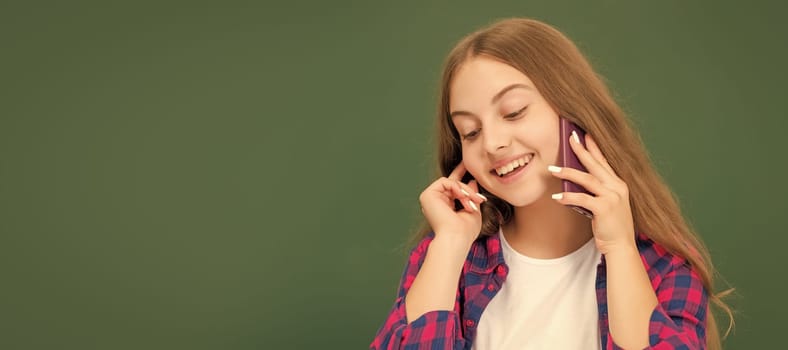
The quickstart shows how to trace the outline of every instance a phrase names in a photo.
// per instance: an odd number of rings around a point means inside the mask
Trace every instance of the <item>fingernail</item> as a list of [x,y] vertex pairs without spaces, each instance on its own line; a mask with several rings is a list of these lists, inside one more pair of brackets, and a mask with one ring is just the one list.
[[485,196],[479,193],[476,193],[477,196],[486,201],[488,200]]
[[460,188],[461,192],[466,196],[470,196],[470,194],[466,191],[464,189]]
[[559,200],[563,198],[563,193],[557,193],[555,194],[554,194],[550,197],[553,199]]
[[555,173],[556,173],[560,172],[562,168],[557,166],[551,165],[549,166],[548,167],[548,171]]
[[469,200],[468,202],[472,209],[473,209],[478,212],[479,210],[477,206],[471,201]]
[[575,142],[580,143],[580,141],[579,137],[575,131],[572,131],[571,136],[574,140]]

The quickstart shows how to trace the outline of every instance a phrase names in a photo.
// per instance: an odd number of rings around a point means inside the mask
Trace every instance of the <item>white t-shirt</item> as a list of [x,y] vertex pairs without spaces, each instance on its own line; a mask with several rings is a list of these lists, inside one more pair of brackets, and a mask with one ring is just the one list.
[[601,260],[601,255],[592,239],[576,251],[557,259],[537,259],[524,256],[513,249],[499,230],[504,260],[509,268],[509,273],[501,289],[490,302],[482,314],[472,348],[476,350],[537,349],[601,349],[595,286],[597,267]]

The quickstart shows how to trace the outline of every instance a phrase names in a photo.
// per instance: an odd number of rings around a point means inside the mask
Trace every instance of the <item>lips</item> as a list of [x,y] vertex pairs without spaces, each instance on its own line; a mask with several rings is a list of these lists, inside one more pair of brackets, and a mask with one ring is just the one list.
[[506,174],[502,176],[495,175],[495,179],[503,185],[507,185],[511,184],[515,182],[529,172],[530,167],[528,163],[523,166],[521,166]]
[[504,164],[499,165],[492,170],[491,169],[491,173],[498,175],[500,177],[505,177],[515,172],[519,169],[524,168],[532,159],[534,154],[530,153],[514,159],[506,161]]

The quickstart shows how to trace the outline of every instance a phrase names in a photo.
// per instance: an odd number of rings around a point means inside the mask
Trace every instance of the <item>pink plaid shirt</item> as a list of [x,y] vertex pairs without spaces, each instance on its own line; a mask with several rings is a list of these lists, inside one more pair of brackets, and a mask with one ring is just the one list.
[[[497,234],[492,236],[480,237],[472,246],[464,264],[459,283],[453,311],[431,311],[410,323],[407,322],[404,299],[422,264],[433,235],[431,234],[423,239],[412,251],[409,257],[392,310],[371,344],[370,349],[471,349],[481,315],[487,305],[500,289],[507,277],[508,269],[503,257],[500,238]],[[650,349],[704,349],[708,295],[697,273],[687,265],[686,260],[669,254],[666,250],[643,235],[637,235],[637,246],[659,301],[650,318],[649,333]],[[620,349],[610,337],[607,306],[605,261],[604,256],[597,268],[596,285],[601,343],[605,349]]]

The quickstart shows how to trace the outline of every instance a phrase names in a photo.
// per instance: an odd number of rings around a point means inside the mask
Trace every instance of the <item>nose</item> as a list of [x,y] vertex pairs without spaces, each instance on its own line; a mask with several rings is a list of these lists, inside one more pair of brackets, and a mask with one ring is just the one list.
[[500,125],[489,125],[482,130],[485,150],[490,154],[495,154],[503,152],[511,145],[511,136],[507,127],[499,124]]

